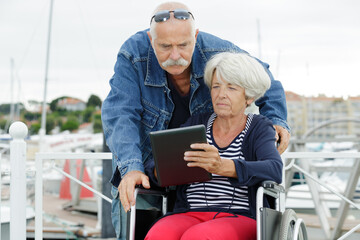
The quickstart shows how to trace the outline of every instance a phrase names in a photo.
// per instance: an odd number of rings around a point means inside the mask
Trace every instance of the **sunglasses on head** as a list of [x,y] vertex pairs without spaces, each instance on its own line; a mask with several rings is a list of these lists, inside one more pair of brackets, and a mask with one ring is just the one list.
[[170,19],[170,13],[173,13],[175,18],[178,19],[182,20],[186,20],[190,18],[190,15],[194,20],[192,13],[184,9],[177,9],[172,11],[168,10],[163,10],[156,13],[151,19],[150,24],[154,18],[155,22],[164,22]]

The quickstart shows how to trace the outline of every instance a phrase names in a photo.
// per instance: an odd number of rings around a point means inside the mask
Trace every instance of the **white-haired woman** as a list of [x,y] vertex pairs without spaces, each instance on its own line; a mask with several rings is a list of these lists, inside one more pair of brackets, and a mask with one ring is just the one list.
[[[275,146],[275,131],[271,122],[261,115],[245,114],[245,109],[254,101],[263,95],[270,86],[270,80],[262,65],[254,58],[244,53],[225,53],[216,54],[206,65],[204,78],[211,91],[211,95],[214,112],[209,114],[192,116],[184,126],[202,124],[206,126],[208,144],[192,144],[190,148],[200,150],[185,152],[184,160],[188,162],[188,167],[202,167],[213,175],[212,180],[205,182],[198,182],[177,187],[177,196],[174,211],[157,222],[149,231],[146,239],[256,239],[256,191],[258,184],[265,180],[271,180],[280,183],[282,174],[282,162],[279,154]],[[156,184],[156,176],[150,175],[151,180]],[[153,164],[146,167],[153,173]]]

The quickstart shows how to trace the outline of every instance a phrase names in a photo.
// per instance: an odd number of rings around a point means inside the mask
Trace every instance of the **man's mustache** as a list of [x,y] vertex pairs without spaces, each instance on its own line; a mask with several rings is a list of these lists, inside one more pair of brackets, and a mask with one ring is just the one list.
[[184,60],[186,59],[181,58],[177,60],[167,59],[164,63],[163,61],[162,66],[166,68],[166,67],[178,65],[176,66],[186,66],[188,65],[188,61]]

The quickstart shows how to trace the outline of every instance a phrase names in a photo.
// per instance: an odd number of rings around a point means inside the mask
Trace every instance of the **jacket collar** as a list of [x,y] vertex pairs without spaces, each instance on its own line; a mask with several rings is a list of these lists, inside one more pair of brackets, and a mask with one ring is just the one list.
[[[147,61],[147,71],[145,81],[145,85],[160,87],[167,85],[166,73],[160,66],[157,59],[154,51],[151,45],[149,47]],[[204,75],[204,71],[207,60],[198,43],[196,42],[194,52],[192,58],[191,69],[192,67],[192,76],[195,78],[202,78]]]

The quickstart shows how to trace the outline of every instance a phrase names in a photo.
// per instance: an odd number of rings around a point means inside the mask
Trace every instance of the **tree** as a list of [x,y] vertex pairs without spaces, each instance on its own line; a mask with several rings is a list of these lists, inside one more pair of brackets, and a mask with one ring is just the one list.
[[3,115],[8,115],[10,112],[10,105],[12,104],[1,104],[0,107],[0,113],[5,114]]
[[41,127],[41,124],[39,123],[34,123],[30,125],[29,131],[30,135],[35,134],[37,134],[39,131]]
[[82,115],[83,113],[83,122],[91,122],[92,120],[92,116],[95,110],[95,107],[93,106],[89,106],[83,111]]
[[52,112],[56,111],[58,99],[54,99],[56,100],[51,101],[50,105],[50,109]]
[[102,127],[101,114],[94,114],[93,127],[94,133],[99,133],[103,131]]
[[51,131],[52,130],[55,128],[56,124],[56,120],[54,116],[52,115],[47,115],[46,120],[46,132],[48,135]]
[[35,113],[26,111],[25,110],[24,115],[25,120],[30,121],[36,120],[40,119],[41,115],[40,113]]
[[101,99],[97,96],[95,95],[91,95],[88,100],[87,105],[87,107],[91,106],[98,107],[100,108],[102,104],[102,103]]
[[80,124],[79,123],[78,119],[76,117],[72,116],[71,115],[63,125],[62,124],[61,131],[63,131],[67,130],[72,131],[78,129]]
[[0,129],[4,129],[6,125],[7,121],[6,119],[0,119]]

